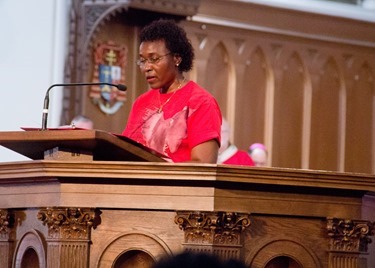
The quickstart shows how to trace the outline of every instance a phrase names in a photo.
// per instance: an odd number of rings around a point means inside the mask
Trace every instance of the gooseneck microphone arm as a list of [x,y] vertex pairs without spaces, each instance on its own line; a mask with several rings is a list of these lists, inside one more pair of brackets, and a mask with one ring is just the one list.
[[46,94],[44,99],[44,103],[42,117],[42,126],[41,130],[47,130],[47,123],[49,104],[49,93],[52,88],[62,86],[62,87],[67,86],[91,86],[100,85],[98,86],[104,85],[108,85],[116,88],[121,91],[126,91],[127,87],[125,85],[121,84],[116,84],[101,82],[97,83],[72,83],[54,84],[52,85],[47,89]]

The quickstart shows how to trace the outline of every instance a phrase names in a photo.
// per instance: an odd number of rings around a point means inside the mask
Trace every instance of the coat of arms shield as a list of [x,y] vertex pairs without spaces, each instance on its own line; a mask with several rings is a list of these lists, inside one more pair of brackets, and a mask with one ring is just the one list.
[[[112,41],[100,42],[95,46],[94,55],[94,61],[95,59],[94,67],[93,82],[109,83],[114,84],[125,84],[125,71],[127,55],[127,49],[125,46],[117,45]],[[126,100],[126,93],[108,85],[103,85],[99,86],[92,86],[89,94],[95,104],[97,104],[101,111],[107,114],[112,114],[116,113]]]

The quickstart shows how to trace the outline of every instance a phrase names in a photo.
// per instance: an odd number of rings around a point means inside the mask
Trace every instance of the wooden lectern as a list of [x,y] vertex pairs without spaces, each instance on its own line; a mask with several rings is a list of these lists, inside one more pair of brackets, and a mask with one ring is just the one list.
[[0,144],[33,159],[29,161],[0,163],[0,267],[43,267],[95,268],[122,267],[147,268],[164,255],[173,255],[183,250],[212,253],[223,259],[236,258],[244,261],[247,267],[256,268],[327,268],[375,268],[375,245],[371,243],[375,230],[375,176],[370,174],[358,174],[294,169],[264,168],[192,163],[169,163],[156,153],[130,140],[98,130],[49,130],[43,131],[0,132]]
[[73,128],[71,129],[57,129],[49,130],[29,129],[29,131],[0,132],[0,145],[19,153],[34,160],[44,159],[53,160],[85,160],[118,161],[133,161],[160,162],[164,161],[162,155],[126,137],[98,130],[86,130]]

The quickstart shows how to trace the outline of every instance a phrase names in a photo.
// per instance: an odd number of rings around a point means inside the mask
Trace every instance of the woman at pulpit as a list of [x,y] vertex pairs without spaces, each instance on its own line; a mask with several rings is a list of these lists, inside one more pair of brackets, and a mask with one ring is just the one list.
[[137,62],[151,89],[138,97],[133,104],[126,126],[122,134],[166,156],[173,162],[193,162],[216,163],[220,144],[221,114],[218,104],[214,97],[206,90],[193,81],[186,79],[183,73],[192,70],[194,55],[194,51],[184,29],[171,20],[157,20],[143,28],[140,35],[139,58]]

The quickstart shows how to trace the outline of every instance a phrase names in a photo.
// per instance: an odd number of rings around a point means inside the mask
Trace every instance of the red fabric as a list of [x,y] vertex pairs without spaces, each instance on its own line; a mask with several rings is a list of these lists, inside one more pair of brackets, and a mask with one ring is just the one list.
[[[220,144],[221,120],[221,113],[218,104],[211,94],[191,80],[183,87],[175,92],[166,94],[160,94],[158,89],[152,89],[138,97],[134,103],[126,126],[122,134],[138,142],[171,158],[172,162],[181,162],[191,160],[191,152],[192,148],[201,143],[214,139]],[[158,114],[158,109],[163,105],[163,111]]]
[[248,154],[246,151],[238,150],[235,154],[225,161],[224,160],[223,164],[242,165],[251,166],[255,166],[255,165],[252,159]]

